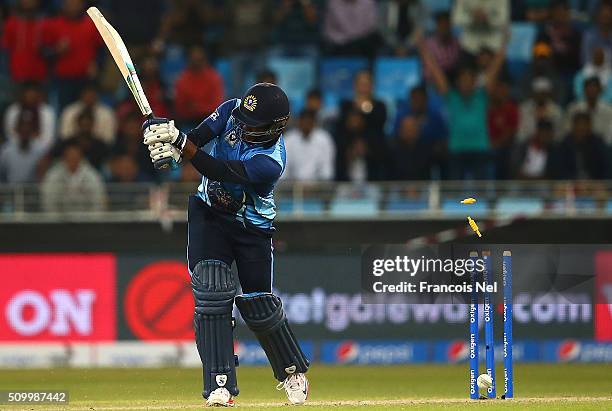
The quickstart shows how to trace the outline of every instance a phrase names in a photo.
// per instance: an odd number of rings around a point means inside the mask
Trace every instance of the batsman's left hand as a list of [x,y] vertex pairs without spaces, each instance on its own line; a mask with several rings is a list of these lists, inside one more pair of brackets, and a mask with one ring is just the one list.
[[182,159],[182,155],[179,149],[178,149],[169,143],[156,142],[158,143],[149,144],[148,148],[150,152],[150,157],[153,163],[169,158],[172,158],[176,163],[180,163]]

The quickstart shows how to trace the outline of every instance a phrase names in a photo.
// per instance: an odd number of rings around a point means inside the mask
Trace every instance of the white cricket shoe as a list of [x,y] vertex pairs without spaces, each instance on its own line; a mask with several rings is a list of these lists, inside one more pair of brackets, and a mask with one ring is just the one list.
[[218,388],[211,392],[206,402],[206,406],[227,407],[234,407],[234,399],[226,388]]
[[285,390],[287,397],[290,403],[296,405],[301,404],[305,402],[308,396],[309,390],[309,383],[304,373],[297,373],[289,375],[283,382],[280,382],[277,386],[277,390]]

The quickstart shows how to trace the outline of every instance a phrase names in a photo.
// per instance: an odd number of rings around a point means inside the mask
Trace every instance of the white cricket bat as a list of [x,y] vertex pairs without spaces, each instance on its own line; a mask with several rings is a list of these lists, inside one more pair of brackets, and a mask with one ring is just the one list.
[[[148,118],[154,118],[153,113],[137,75],[135,68],[128,51],[123,41],[118,33],[95,6],[87,9],[87,13],[91,18],[113,58],[134,98],[142,114]],[[155,162],[155,168],[160,169],[165,169],[171,166],[173,159],[166,159]]]
[[152,111],[137,75],[134,65],[123,41],[118,33],[104,17],[97,7],[90,7],[87,12],[97,28],[121,73],[136,101],[142,114],[147,117],[152,115]]

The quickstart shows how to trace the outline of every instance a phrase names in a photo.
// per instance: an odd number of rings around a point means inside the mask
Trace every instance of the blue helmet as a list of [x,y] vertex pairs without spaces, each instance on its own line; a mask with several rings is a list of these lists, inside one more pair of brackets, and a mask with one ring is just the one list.
[[255,144],[262,144],[269,143],[278,139],[286,127],[290,113],[289,101],[284,91],[276,85],[269,83],[258,83],[249,88],[243,97],[239,106],[233,109],[232,115],[238,123],[238,134],[241,139],[248,143]]

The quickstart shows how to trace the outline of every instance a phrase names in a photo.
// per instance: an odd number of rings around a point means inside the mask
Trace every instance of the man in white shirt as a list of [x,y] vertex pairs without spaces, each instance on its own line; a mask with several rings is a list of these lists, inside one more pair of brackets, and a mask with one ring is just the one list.
[[19,144],[20,138],[17,130],[19,121],[25,111],[34,111],[37,118],[35,122],[36,126],[31,137],[31,144],[38,150],[46,150],[52,146],[54,142],[55,132],[55,115],[50,105],[44,101],[44,95],[40,85],[33,83],[23,85],[20,95],[19,100],[8,107],[4,116],[4,129],[5,135],[8,141],[12,141],[15,145]]
[[98,101],[98,92],[94,85],[90,85],[83,89],[79,100],[67,106],[63,111],[60,118],[59,132],[61,139],[67,139],[75,135],[77,130],[78,116],[86,109],[90,109],[94,117],[94,134],[100,138],[102,142],[111,145],[115,139],[117,128],[115,116],[111,109]]
[[299,117],[297,128],[294,128],[285,133],[284,137],[287,156],[287,166],[282,177],[286,180],[299,181],[325,181],[334,179],[335,167],[335,157],[336,149],[332,138],[328,132],[316,125],[316,112],[309,110],[304,110]]
[[612,145],[612,112],[612,106],[600,98],[602,91],[600,80],[597,76],[593,76],[584,80],[584,99],[578,100],[572,103],[568,106],[567,113],[565,117],[566,122],[565,127],[565,132],[568,133],[571,128],[571,124],[575,114],[582,112],[590,114],[592,121],[594,132],[604,139],[607,145]]

